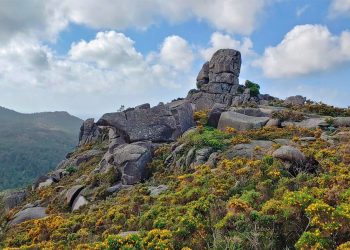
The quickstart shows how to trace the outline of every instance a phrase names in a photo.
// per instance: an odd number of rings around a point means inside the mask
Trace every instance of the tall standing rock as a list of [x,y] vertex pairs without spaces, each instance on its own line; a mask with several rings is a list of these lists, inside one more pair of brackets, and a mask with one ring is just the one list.
[[90,119],[85,120],[82,125],[80,129],[79,138],[79,146],[86,144],[95,142],[98,138],[101,132],[97,125],[94,123],[94,119],[92,118],[88,118]]
[[197,86],[199,90],[190,92],[187,98],[195,105],[196,110],[211,109],[216,103],[227,105],[225,106],[230,106],[234,95],[238,94],[239,82],[238,78],[240,73],[241,63],[241,56],[240,52],[232,49],[221,49],[214,53],[210,61],[205,63],[202,68],[197,77]]

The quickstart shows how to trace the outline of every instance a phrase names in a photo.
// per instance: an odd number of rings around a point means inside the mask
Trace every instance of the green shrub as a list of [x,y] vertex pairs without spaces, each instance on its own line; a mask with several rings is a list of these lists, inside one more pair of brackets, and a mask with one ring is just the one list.
[[225,139],[231,138],[229,137],[231,136],[219,130],[209,127],[203,127],[205,128],[200,128],[188,134],[183,138],[182,139],[186,143],[197,148],[210,147],[211,147],[216,150],[222,150],[225,146],[229,144],[230,143],[225,141]]
[[257,84],[248,80],[246,80],[245,84],[245,88],[246,87],[250,89],[250,95],[254,97],[258,96],[260,93],[260,86]]
[[75,166],[68,166],[68,168],[67,166],[65,170],[69,173],[67,174],[71,174],[77,172],[77,170]]

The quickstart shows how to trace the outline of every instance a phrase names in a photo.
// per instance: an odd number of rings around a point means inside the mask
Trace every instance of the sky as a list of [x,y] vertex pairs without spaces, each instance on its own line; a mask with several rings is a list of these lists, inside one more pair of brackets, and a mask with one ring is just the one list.
[[300,94],[310,99],[342,107],[350,107],[350,0],[149,0],[0,0],[0,105],[24,113],[47,111],[66,111],[82,118],[98,118],[104,113],[117,111],[121,105],[131,107],[147,102],[153,105],[186,96],[189,90],[195,88],[196,77],[203,63],[210,59],[215,51],[222,48],[231,48],[241,51],[243,60],[240,81],[241,85],[248,79],[261,85],[261,91],[280,98]]

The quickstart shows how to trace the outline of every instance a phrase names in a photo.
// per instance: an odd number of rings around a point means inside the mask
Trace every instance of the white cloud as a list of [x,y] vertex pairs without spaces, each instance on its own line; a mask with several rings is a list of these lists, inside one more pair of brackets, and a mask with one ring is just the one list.
[[103,68],[124,67],[138,67],[141,62],[142,65],[143,57],[134,47],[134,41],[124,35],[124,34],[113,31],[107,32],[99,32],[94,40],[87,42],[83,40],[78,43],[72,45],[69,52],[70,58],[77,61],[81,61],[89,63],[96,63],[99,67]]
[[9,40],[19,37],[23,39],[34,38],[49,40],[52,40],[56,38],[58,33],[66,27],[69,24],[59,0],[36,0],[32,1],[12,0],[6,0],[1,2],[0,7],[0,40],[2,43],[11,41]]
[[206,60],[210,60],[210,59],[215,52],[219,49],[229,48],[238,50],[245,56],[249,56],[254,55],[254,51],[252,50],[253,46],[252,42],[249,38],[245,37],[242,41],[236,40],[229,35],[227,34],[223,34],[219,32],[215,32],[211,35],[210,44],[211,47],[205,49],[201,49],[200,52],[201,56]]
[[[82,41],[72,45],[69,53],[65,56],[57,56],[53,51],[34,40],[18,41],[13,41],[6,45],[0,46],[0,98],[4,107],[9,103],[15,104],[12,98],[16,97],[15,103],[20,111],[25,111],[29,108],[39,111],[44,109],[59,110],[65,109],[76,114],[84,112],[91,114],[101,114],[108,111],[114,111],[122,104],[133,106],[139,104],[141,100],[146,102],[150,102],[154,105],[161,101],[167,101],[184,95],[193,86],[195,81],[191,71],[183,72],[176,63],[177,58],[167,55],[167,63],[162,62],[160,54],[166,55],[167,50],[163,51],[164,45],[169,43],[177,48],[179,53],[184,47],[175,44],[185,45],[189,44],[181,37],[166,37],[160,50],[152,53],[158,55],[150,60],[135,49],[133,40],[123,34],[112,31],[97,33],[96,37],[90,41]],[[179,60],[184,59],[180,55]],[[191,67],[190,63],[186,66]]]
[[126,1],[122,0],[101,0],[97,1],[93,0],[35,0],[31,1],[13,0],[3,0],[0,6],[0,43],[8,42],[19,37],[23,39],[35,39],[41,41],[55,41],[60,32],[68,27],[69,23],[73,23],[87,26],[91,28],[107,30],[105,29],[120,30],[130,28],[145,29],[152,25],[156,24],[163,20],[172,23],[182,22],[193,18],[208,24],[216,29],[230,33],[236,33],[248,35],[256,28],[258,21],[266,6],[275,0],[181,0],[174,1],[154,0],[141,1],[139,0],[130,0]]
[[334,17],[346,15],[350,16],[350,0],[332,0],[330,7],[329,15],[334,18]]
[[350,33],[345,30],[339,37],[331,34],[327,27],[319,25],[300,25],[295,27],[285,35],[284,39],[276,46],[266,48],[263,56],[254,62],[255,66],[261,67],[265,75],[272,78],[289,77],[308,74],[313,72],[325,70],[332,68],[339,64],[350,60]]
[[177,70],[188,70],[191,68],[194,58],[192,50],[186,40],[178,36],[173,35],[166,38],[163,43],[160,50],[160,58],[161,62],[165,64],[175,68]]
[[153,0],[144,1],[134,0],[125,1],[121,0],[109,1],[111,0],[101,0],[97,1],[91,0],[77,0],[73,1],[65,0],[64,4],[69,20],[75,23],[87,25],[96,28],[123,29],[133,27],[144,29],[153,24],[160,18],[164,19],[170,22],[178,22],[186,20],[193,17],[208,23],[217,29],[232,33],[250,34],[256,27],[257,21],[265,6],[272,1],[264,0],[180,0],[175,1]]

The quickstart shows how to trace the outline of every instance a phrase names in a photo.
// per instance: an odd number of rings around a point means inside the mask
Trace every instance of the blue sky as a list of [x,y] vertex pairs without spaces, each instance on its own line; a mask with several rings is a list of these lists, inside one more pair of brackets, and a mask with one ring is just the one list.
[[105,0],[97,1],[89,0],[63,1],[53,0],[1,0],[0,15],[0,105],[22,112],[65,110],[82,118],[93,117],[97,118],[106,112],[115,111],[121,105],[132,106],[147,102],[155,105],[161,101],[166,102],[178,97],[184,97],[189,90],[195,87],[195,78],[202,64],[209,59],[216,49],[228,47],[240,50],[244,59],[240,81],[249,79],[260,84],[263,92],[282,98],[292,95],[301,94],[311,99],[343,107],[350,106],[350,0],[185,0],[170,1],[152,0],[147,1],[137,0]]

